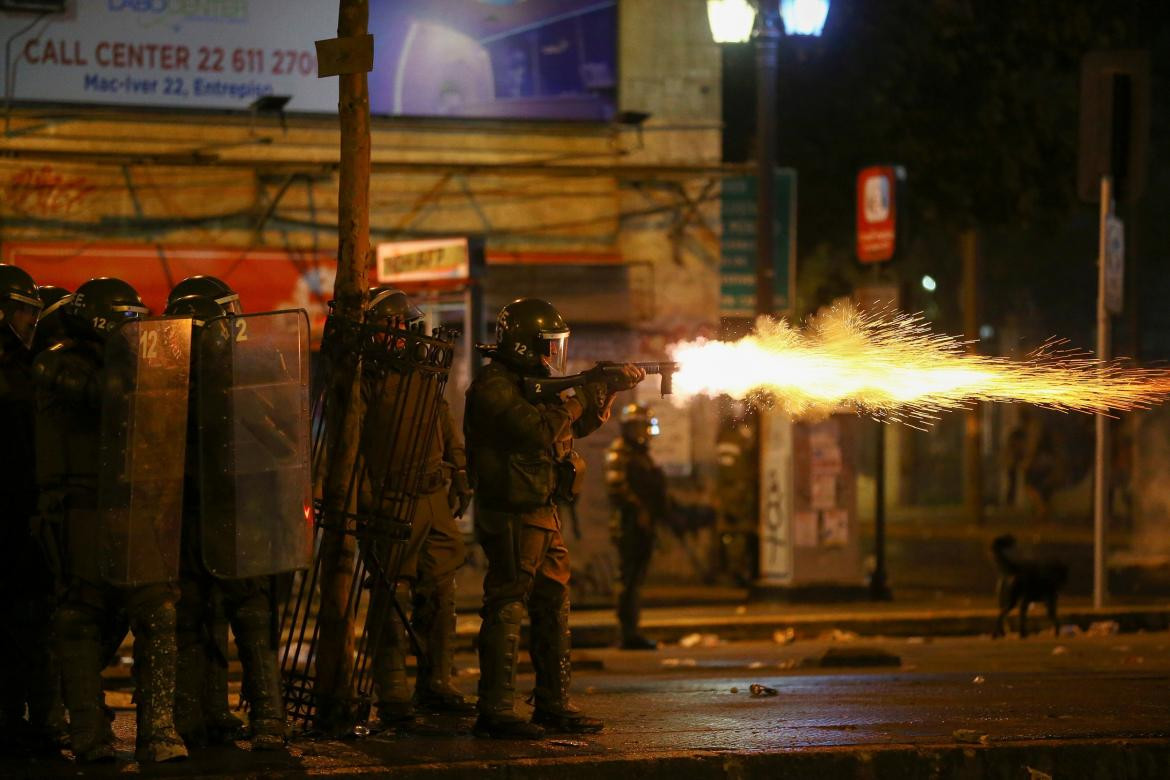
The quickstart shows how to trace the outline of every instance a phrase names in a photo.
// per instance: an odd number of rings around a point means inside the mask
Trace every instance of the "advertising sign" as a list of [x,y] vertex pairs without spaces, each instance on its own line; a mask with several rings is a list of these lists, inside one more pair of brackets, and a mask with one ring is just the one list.
[[385,284],[411,284],[465,280],[469,277],[470,264],[467,238],[450,238],[378,243],[376,250],[376,273],[378,282]]
[[[752,317],[756,312],[756,235],[757,193],[756,176],[725,177],[722,182],[721,205],[722,234],[721,241],[721,315],[725,317]],[[773,292],[774,313],[782,313],[791,308],[795,263],[796,193],[796,171],[789,169],[775,169],[774,207]]]
[[246,313],[303,308],[309,312],[314,337],[319,338],[332,294],[336,272],[335,256],[329,253],[300,252],[277,249],[242,249],[189,246],[166,247],[161,250],[153,245],[79,242],[5,242],[0,253],[0,262],[21,266],[40,284],[51,284],[74,290],[89,278],[111,276],[130,282],[154,314],[161,314],[172,286],[187,276],[205,274],[220,277],[239,293]]
[[857,240],[857,257],[863,263],[888,261],[893,257],[896,246],[896,206],[895,202],[896,182],[896,169],[891,166],[874,166],[862,170],[857,177],[857,207],[856,218]]
[[[14,101],[25,101],[245,111],[255,99],[268,95],[290,96],[287,112],[337,112],[337,80],[317,77],[315,42],[336,37],[337,4],[318,0],[69,0],[63,13],[0,12],[0,31],[12,53],[4,75]],[[617,0],[492,0],[370,0],[369,32],[374,36],[374,71],[369,75],[371,113],[385,115],[608,120],[615,114]]]

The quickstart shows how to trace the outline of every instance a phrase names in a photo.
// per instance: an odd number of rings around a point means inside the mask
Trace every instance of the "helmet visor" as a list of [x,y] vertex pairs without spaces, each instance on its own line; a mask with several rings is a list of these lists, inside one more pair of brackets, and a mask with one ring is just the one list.
[[109,310],[115,319],[135,319],[147,316],[150,311],[145,307],[133,305],[112,305]]
[[542,332],[539,335],[540,358],[542,363],[547,366],[553,375],[563,375],[567,365],[567,347],[569,334],[565,332],[552,333]]
[[225,313],[239,315],[243,313],[239,295],[233,292],[217,297],[214,301],[224,309]]
[[19,298],[16,302],[6,305],[0,315],[0,320],[6,321],[13,332],[25,347],[31,349],[40,310],[39,302],[36,306],[24,302],[23,298]]

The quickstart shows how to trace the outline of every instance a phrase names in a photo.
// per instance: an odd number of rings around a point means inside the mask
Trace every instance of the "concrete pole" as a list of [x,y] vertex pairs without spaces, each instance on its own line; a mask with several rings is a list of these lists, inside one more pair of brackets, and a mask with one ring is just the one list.
[[[964,439],[964,497],[968,514],[977,526],[984,521],[981,406],[977,403],[966,413]],[[968,342],[967,351],[971,355],[978,351],[975,342],[979,336],[979,259],[978,232],[972,228],[962,231],[959,238],[962,267],[962,307],[965,338]]]
[[773,310],[775,237],[774,228],[774,171],[776,160],[777,87],[778,51],[780,36],[778,6],[776,0],[767,0],[760,3],[754,37],[757,71],[757,119],[756,123],[757,159],[757,201],[756,316],[772,316]]
[[[1105,526],[1108,507],[1108,467],[1109,441],[1108,417],[1104,414],[1097,414],[1095,422],[1096,434],[1094,482],[1093,586],[1093,606],[1099,608],[1104,605],[1107,589],[1105,559]],[[1106,302],[1106,269],[1107,221],[1112,212],[1112,180],[1108,175],[1101,178],[1099,224],[1097,320],[1097,359],[1103,361],[1110,359],[1110,325]]]
[[[367,73],[344,73],[339,76],[339,111],[340,133],[338,265],[335,283],[333,316],[360,323],[368,286],[369,234],[370,129]],[[319,639],[316,674],[318,725],[328,731],[349,726],[348,703],[354,694],[350,689],[353,660],[353,625],[348,610],[348,597],[355,559],[355,537],[337,530],[324,533],[321,548]],[[323,495],[326,519],[334,528],[350,522],[346,518],[356,512],[356,491],[351,490],[351,476],[356,458],[362,412],[360,405],[360,372],[343,370],[348,363],[339,362],[330,381],[326,426],[330,436]],[[338,38],[352,38],[367,35],[369,9],[368,0],[340,0]]]

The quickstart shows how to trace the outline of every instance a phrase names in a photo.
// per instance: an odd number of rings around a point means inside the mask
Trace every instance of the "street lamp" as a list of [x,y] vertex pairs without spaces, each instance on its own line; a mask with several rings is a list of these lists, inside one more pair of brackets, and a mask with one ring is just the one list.
[[756,315],[773,315],[774,269],[774,171],[776,159],[776,125],[777,107],[776,84],[781,21],[788,35],[821,35],[829,8],[830,0],[707,0],[708,19],[713,38],[718,43],[742,43],[753,39],[755,44],[757,76],[756,167],[757,208]]

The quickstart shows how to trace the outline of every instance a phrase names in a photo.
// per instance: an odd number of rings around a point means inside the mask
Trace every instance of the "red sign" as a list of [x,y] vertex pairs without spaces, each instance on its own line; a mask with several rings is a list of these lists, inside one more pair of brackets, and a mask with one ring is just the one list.
[[875,166],[860,170],[857,181],[856,225],[857,229],[857,257],[862,262],[878,262],[891,260],[895,250],[896,224],[895,194],[896,172],[893,166]]
[[245,313],[297,308],[308,310],[315,342],[319,339],[326,314],[326,303],[332,296],[336,267],[335,255],[331,254],[268,249],[220,248],[74,242],[5,242],[0,248],[0,260],[25,269],[39,285],[51,284],[73,290],[89,279],[101,276],[121,278],[133,285],[153,314],[161,314],[172,286],[186,277],[198,274],[214,275],[222,279],[239,292]]

